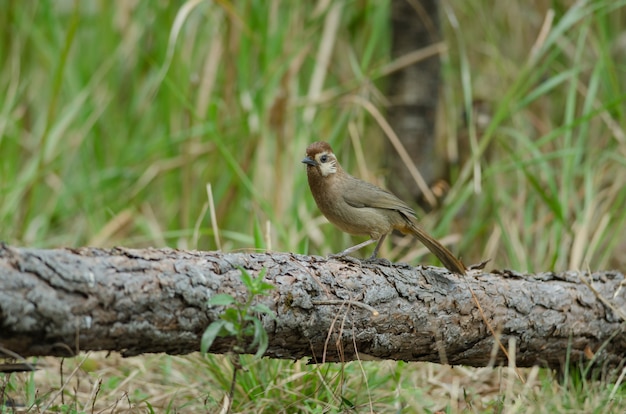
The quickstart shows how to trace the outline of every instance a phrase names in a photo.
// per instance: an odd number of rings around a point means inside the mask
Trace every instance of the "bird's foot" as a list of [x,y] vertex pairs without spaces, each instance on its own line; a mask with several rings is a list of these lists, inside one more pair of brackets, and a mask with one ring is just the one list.
[[364,262],[368,264],[380,265],[383,266],[390,267],[392,266],[392,262],[387,259],[374,256],[372,256],[367,259]]
[[361,261],[357,258],[343,254],[344,253],[338,253],[336,254],[332,254],[328,255],[329,260],[330,259],[334,259],[343,261],[355,264],[360,266],[361,265]]

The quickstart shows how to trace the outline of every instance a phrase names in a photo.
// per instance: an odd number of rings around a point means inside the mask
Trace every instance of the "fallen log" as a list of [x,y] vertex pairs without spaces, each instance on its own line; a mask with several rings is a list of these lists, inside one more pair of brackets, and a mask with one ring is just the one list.
[[[268,357],[296,359],[310,357],[314,362],[347,361],[358,358],[421,361],[478,366],[508,363],[486,321],[506,347],[513,339],[515,347],[511,356],[519,368],[536,365],[559,368],[566,359],[615,366],[621,363],[626,350],[626,337],[623,315],[626,304],[623,274],[617,272],[516,274],[508,271],[459,276],[440,268],[340,260],[286,253],[233,253],[186,251],[167,249],[87,248],[47,250],[0,245],[0,354],[67,356],[90,350],[118,351],[127,356],[150,353],[184,354],[199,351],[201,335],[210,323],[217,320],[224,307],[208,307],[207,300],[221,292],[243,301],[247,294],[240,277],[242,268],[254,276],[266,268],[265,281],[276,286],[269,296],[258,298],[276,314],[262,320],[269,337]],[[233,338],[218,338],[209,351],[222,354],[233,350]],[[483,311],[477,307],[472,290]]]

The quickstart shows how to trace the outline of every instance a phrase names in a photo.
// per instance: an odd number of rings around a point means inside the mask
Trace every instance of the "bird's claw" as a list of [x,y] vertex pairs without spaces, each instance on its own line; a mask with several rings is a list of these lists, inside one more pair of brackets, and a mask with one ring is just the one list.
[[380,265],[388,267],[392,266],[392,262],[387,259],[383,258],[375,257],[371,257],[365,260],[365,262],[369,264]]
[[361,261],[357,258],[339,253],[337,254],[332,254],[328,255],[328,258],[331,259],[339,260],[351,263],[358,265],[361,265]]

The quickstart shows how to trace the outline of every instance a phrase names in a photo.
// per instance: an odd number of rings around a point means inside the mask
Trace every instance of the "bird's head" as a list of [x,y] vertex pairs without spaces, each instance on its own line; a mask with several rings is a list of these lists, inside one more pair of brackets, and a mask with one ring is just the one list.
[[339,166],[337,159],[330,146],[327,142],[319,141],[321,142],[316,142],[309,145],[306,150],[306,156],[301,162],[307,164],[307,172],[316,172],[323,177],[327,177],[337,172],[340,167]]

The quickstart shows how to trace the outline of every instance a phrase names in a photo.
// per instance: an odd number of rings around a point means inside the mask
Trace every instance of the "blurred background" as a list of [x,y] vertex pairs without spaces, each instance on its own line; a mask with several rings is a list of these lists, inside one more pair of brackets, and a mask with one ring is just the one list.
[[[490,257],[490,266],[524,271],[625,269],[626,141],[626,2],[622,0],[566,1],[462,1],[366,0],[134,1],[63,0],[30,2],[0,1],[0,241],[30,247],[94,246],[159,247],[232,251],[287,251],[306,254],[329,254],[359,241],[335,229],[320,215],[309,192],[302,160],[307,144],[319,140],[330,141],[346,171],[394,191],[417,210],[425,228],[470,264]],[[308,398],[332,409],[381,401],[381,407],[412,407],[417,413],[471,406],[485,408],[501,399],[498,373],[390,362],[367,366],[312,367],[279,361],[255,361],[249,372],[259,383],[241,381],[238,410],[269,408],[247,394],[257,392],[274,401],[289,397],[297,412]],[[90,378],[116,378],[125,384],[130,373],[143,378],[128,401],[165,405],[174,394],[214,409],[220,397],[220,374],[228,386],[228,363],[219,357],[197,358],[205,371],[198,376],[194,359],[153,356],[115,362],[113,358],[95,361]],[[414,239],[397,237],[388,242],[381,256],[414,264],[437,262]],[[34,401],[33,377],[13,385]],[[114,402],[121,389],[112,384],[108,390]],[[81,402],[82,386],[77,386],[72,398]],[[191,377],[202,383],[195,388],[185,385]],[[428,397],[415,397],[416,389],[427,390]],[[162,385],[162,372],[168,372],[170,384]],[[351,370],[354,382],[343,375]]]
[[[308,143],[318,140],[330,141],[345,168],[355,175],[391,189],[418,209],[425,227],[470,263],[491,257],[493,266],[526,271],[616,267],[616,247],[624,247],[623,213],[626,143],[623,126],[626,43],[623,2],[519,2],[500,6],[475,2],[340,1],[294,2],[272,1],[212,2],[66,1],[25,4],[7,1],[1,18],[2,104],[0,123],[1,183],[0,221],[3,241],[24,246],[164,246],[208,250],[264,249],[321,254],[337,251],[354,241],[323,220],[309,193],[301,158]],[[386,129],[385,124],[403,140],[411,165],[402,160]],[[420,170],[431,196],[426,198],[410,167]],[[425,253],[409,237],[402,252]],[[395,250],[384,254],[393,259],[419,260]],[[211,188],[216,223],[211,222],[208,184]]]

